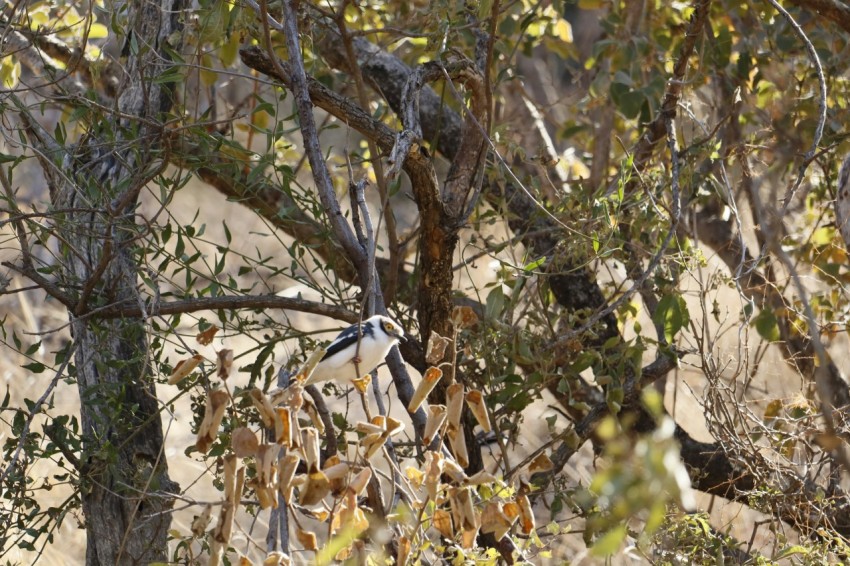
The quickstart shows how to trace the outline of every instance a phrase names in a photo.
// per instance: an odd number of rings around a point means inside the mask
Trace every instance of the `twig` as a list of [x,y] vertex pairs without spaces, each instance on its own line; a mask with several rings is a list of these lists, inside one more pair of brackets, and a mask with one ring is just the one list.
[[796,192],[801,184],[808,166],[814,158],[823,133],[826,120],[827,104],[827,88],[822,66],[816,51],[813,45],[797,22],[776,0],[767,0],[788,22],[794,32],[804,44],[808,55],[815,69],[818,79],[819,92],[818,109],[818,120],[810,149],[803,155],[803,160],[798,169],[797,179],[787,191],[783,199],[783,205],[778,217],[784,217]]
[[[2,485],[11,471],[17,464],[20,454],[27,439],[30,427],[35,416],[39,413],[42,406],[50,395],[60,379],[64,376],[66,368],[71,361],[78,346],[78,342],[73,342],[66,350],[64,359],[45,391],[33,405],[21,431],[16,449],[0,477],[0,485]],[[72,464],[76,460],[70,460]]]

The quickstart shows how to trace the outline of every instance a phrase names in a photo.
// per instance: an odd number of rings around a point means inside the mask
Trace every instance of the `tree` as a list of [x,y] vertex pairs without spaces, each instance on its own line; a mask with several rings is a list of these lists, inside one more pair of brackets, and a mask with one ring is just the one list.
[[[792,12],[777,4],[612,2],[436,4],[246,2],[173,2],[76,6],[59,2],[9,7],[5,23],[4,80],[3,231],[11,245],[1,293],[7,306],[36,289],[46,309],[63,308],[68,324],[42,333],[5,317],[3,346],[29,376],[52,376],[35,394],[11,388],[5,398],[4,553],[16,545],[39,553],[76,511],[86,531],[88,564],[233,558],[232,529],[238,510],[269,518],[267,546],[240,551],[254,557],[315,547],[319,561],[377,549],[381,524],[394,533],[388,559],[535,559],[568,540],[571,527],[583,528],[583,544],[600,557],[622,552],[627,537],[648,560],[712,562],[721,551],[734,560],[843,558],[850,529],[850,509],[842,481],[847,468],[845,409],[850,396],[837,359],[845,347],[847,255],[839,236],[845,218],[830,208],[845,133],[838,118],[848,99],[843,63],[850,10],[845,4],[799,1]],[[350,325],[376,312],[393,314],[413,337],[387,357],[393,388],[357,382],[366,418],[330,401],[340,389],[291,386],[322,354],[317,321],[330,318]],[[772,526],[787,525],[802,544],[778,533],[763,547],[741,544],[698,511],[690,487],[766,514]],[[169,476],[168,455],[210,469],[211,493],[199,498]],[[184,407],[191,411],[196,442],[188,447],[162,431]],[[665,383],[701,412],[710,442],[698,439]],[[55,393],[65,380],[78,385],[80,417],[56,410]],[[228,203],[185,210],[179,199],[193,191]],[[172,508],[179,499],[195,517],[189,530],[172,526]],[[552,406],[530,450],[525,435],[546,403]],[[45,499],[47,491],[68,482],[70,495],[58,506]],[[318,539],[304,524],[309,510],[325,524]],[[585,465],[593,478],[577,482],[564,468]],[[237,208],[251,211],[250,227],[232,225]],[[34,478],[34,464],[53,463],[49,477]],[[579,451],[588,442],[601,457],[595,465]],[[475,271],[479,257],[497,262],[496,270]],[[25,190],[26,175],[49,194]],[[386,413],[396,397],[408,411]],[[429,391],[427,410],[412,401]]]

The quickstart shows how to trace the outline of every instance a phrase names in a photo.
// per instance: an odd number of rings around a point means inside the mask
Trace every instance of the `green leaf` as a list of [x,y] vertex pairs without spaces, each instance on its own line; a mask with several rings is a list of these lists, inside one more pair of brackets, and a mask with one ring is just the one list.
[[598,557],[603,557],[611,555],[618,550],[625,539],[627,530],[625,525],[620,525],[610,530],[598,540],[596,542],[591,549],[591,555]]
[[653,317],[653,322],[657,325],[663,327],[664,335],[668,343],[672,343],[675,335],[690,322],[688,309],[684,299],[680,296],[670,294],[665,296],[660,300]]
[[45,371],[46,367],[45,365],[39,362],[32,362],[34,363],[27,364],[22,366],[23,368],[28,370],[35,374],[41,373]]
[[498,318],[502,313],[505,307],[506,301],[501,285],[497,285],[487,296],[485,313],[488,318]]
[[622,83],[616,82],[611,84],[610,90],[611,98],[617,108],[623,115],[626,119],[634,119],[639,115],[646,100],[645,95],[641,92],[630,87]]
[[781,336],[778,326],[778,322],[776,317],[772,310],[768,309],[762,309],[754,320],[754,324],[757,331],[761,337],[770,342],[775,342],[780,340]]

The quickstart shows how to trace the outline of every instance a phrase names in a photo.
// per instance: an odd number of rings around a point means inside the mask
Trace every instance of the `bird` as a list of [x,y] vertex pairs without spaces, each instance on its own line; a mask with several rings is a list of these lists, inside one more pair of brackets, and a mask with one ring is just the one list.
[[[304,382],[304,386],[334,379],[345,384],[372,372],[384,359],[392,347],[405,337],[402,326],[386,316],[376,315],[359,324],[354,324],[344,330],[327,346],[325,355],[316,366],[312,374]],[[358,338],[360,343],[358,348]]]

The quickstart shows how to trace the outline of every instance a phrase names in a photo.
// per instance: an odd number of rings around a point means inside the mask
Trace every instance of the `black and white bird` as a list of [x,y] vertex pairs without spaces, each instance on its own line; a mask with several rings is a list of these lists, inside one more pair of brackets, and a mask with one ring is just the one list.
[[[326,353],[304,384],[309,385],[332,379],[336,379],[345,384],[349,384],[352,379],[357,379],[371,372],[381,363],[394,345],[405,336],[401,325],[386,316],[375,315],[359,325],[355,324],[342,331],[326,349]],[[358,350],[358,334],[360,334],[360,342]]]

